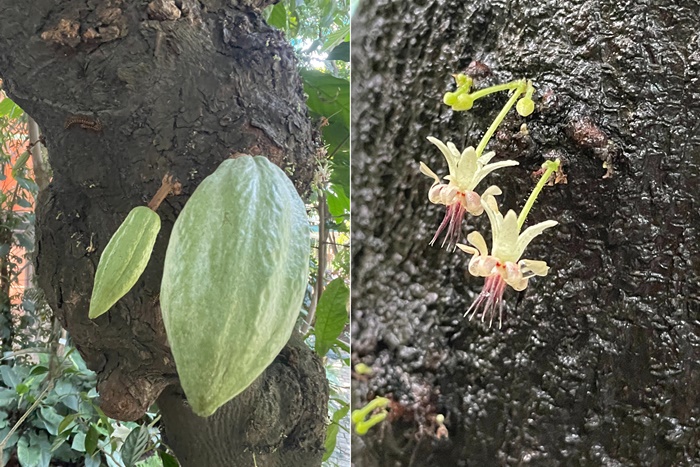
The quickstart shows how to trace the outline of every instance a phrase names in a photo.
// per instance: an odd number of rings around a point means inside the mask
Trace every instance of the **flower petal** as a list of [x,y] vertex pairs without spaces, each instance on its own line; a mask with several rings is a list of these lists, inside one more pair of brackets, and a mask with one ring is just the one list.
[[449,167],[449,171],[452,176],[456,171],[456,165],[457,161],[454,158],[447,146],[441,141],[436,138],[430,136],[426,138],[432,143],[438,147],[443,154],[447,162]]
[[518,263],[522,272],[523,272],[524,277],[541,276],[546,276],[549,271],[549,267],[545,261],[531,260],[523,259]]
[[469,273],[476,277],[487,277],[493,274],[497,264],[498,260],[492,256],[480,256],[474,255],[470,261],[469,266]]
[[497,154],[493,151],[489,152],[481,155],[482,156],[478,158],[479,165],[484,166],[488,164],[488,162]]
[[482,168],[478,169],[473,177],[472,182],[473,186],[469,189],[472,189],[478,185],[484,178],[492,172],[501,168],[519,165],[519,162],[510,160],[506,160],[508,161],[504,161],[486,165]]
[[488,256],[488,248],[486,243],[482,235],[478,231],[474,231],[467,236],[467,240],[477,249],[479,254],[483,256]]
[[558,222],[553,220],[548,220],[529,227],[523,232],[519,236],[517,240],[517,244],[516,249],[518,258],[522,255],[525,249],[532,240],[539,235],[545,230],[558,224]]
[[433,184],[429,190],[429,199],[432,203],[437,204],[443,204],[443,190],[449,185],[437,183],[439,184]]
[[458,164],[460,159],[460,153],[454,143],[448,141],[447,146],[454,161]]
[[463,191],[470,191],[479,183],[474,181],[475,176],[478,170],[477,159],[477,155],[475,149],[472,147],[467,147],[462,153],[459,158],[455,175],[457,179],[455,181]]
[[434,179],[434,185],[440,183],[440,179],[425,163],[421,162],[420,163],[420,172],[427,176],[428,176]]
[[432,203],[437,204],[442,204],[448,206],[454,203],[456,197],[458,193],[457,189],[454,185],[442,183],[438,184],[433,184],[429,191],[429,199]]
[[467,191],[462,199],[462,203],[465,209],[471,214],[475,216],[479,216],[483,213],[484,209],[481,203],[481,198],[477,193],[472,191]]
[[[491,185],[483,192],[482,197],[489,196],[489,197],[493,197],[497,195],[501,195],[502,191],[499,187],[495,185]],[[495,211],[498,211],[497,207],[496,207]]]
[[529,279],[521,276],[517,279],[515,279],[511,281],[506,280],[506,281],[513,289],[517,291],[521,291],[527,288],[529,280]]
[[508,261],[505,265],[505,270],[501,270],[501,275],[507,284],[511,286],[514,290],[518,291],[522,291],[527,287],[528,283],[528,279],[524,277],[520,269],[519,265],[513,262]]
[[498,236],[494,235],[492,247],[493,255],[499,258],[503,261],[516,263],[519,258],[517,249],[519,229],[517,220],[517,216],[513,210],[509,210],[502,219],[500,228],[498,232]]
[[498,206],[495,199],[494,194],[500,194],[501,190],[496,186],[490,186],[482,195],[481,202],[489,218],[492,231],[492,247],[494,247],[496,239],[499,238],[503,218],[498,209]]
[[485,201],[491,210],[495,212],[499,212],[498,205],[494,196],[502,194],[501,190],[498,186],[492,185],[487,188],[483,193],[481,197],[482,204]]
[[478,255],[479,253],[478,249],[475,248],[464,244],[458,243],[457,242],[456,246],[466,253],[474,255]]

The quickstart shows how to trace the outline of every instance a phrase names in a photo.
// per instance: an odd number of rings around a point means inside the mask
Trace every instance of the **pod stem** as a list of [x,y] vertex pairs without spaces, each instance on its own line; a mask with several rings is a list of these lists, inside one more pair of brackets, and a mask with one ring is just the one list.
[[148,207],[155,212],[167,196],[171,194],[178,195],[181,193],[181,184],[178,180],[173,181],[173,175],[167,174],[163,177],[161,186],[148,204]]

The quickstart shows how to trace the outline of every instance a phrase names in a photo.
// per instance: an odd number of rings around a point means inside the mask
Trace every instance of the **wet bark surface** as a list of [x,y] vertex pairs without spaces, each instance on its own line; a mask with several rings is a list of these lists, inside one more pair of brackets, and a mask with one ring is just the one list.
[[[697,31],[697,2],[546,1],[542,2],[388,2],[363,2],[353,21],[353,361],[369,364],[374,375],[354,378],[353,402],[358,406],[378,395],[392,398],[390,418],[363,438],[353,437],[353,463],[358,466],[577,465],[694,465],[700,463],[700,269],[698,186],[700,182],[700,36]],[[535,183],[531,176],[547,157],[561,157],[569,181],[545,188],[528,219],[527,226],[551,218],[561,223],[532,242],[524,257],[549,262],[550,275],[532,280],[525,292],[506,291],[507,309],[502,331],[462,317],[484,282],[467,274],[468,255],[427,245],[444,214],[444,206],[431,205],[426,197],[432,181],[418,172],[419,160],[443,175],[448,174],[444,158],[426,136],[454,142],[459,149],[476,144],[508,97],[504,95],[479,100],[469,112],[453,112],[442,103],[443,92],[455,89],[450,74],[463,71],[475,60],[479,87],[524,77],[534,79],[538,110],[526,119],[512,111],[490,144],[499,160],[516,159],[521,165],[499,171],[480,184],[479,191],[494,183],[502,187],[501,208],[520,210]],[[479,229],[490,244],[488,219],[468,217],[463,234]],[[435,415],[444,414],[448,438],[438,439]],[[519,131],[524,122],[529,134]]]
[[[175,413],[183,403],[158,304],[159,285],[167,242],[174,220],[198,184],[232,153],[263,154],[289,174],[303,197],[312,179],[315,134],[309,120],[292,49],[281,34],[263,23],[257,1],[141,1],[41,0],[28,5],[0,0],[0,72],[6,92],[40,124],[48,147],[53,174],[52,184],[40,193],[37,210],[37,274],[51,306],[69,332],[89,367],[98,373],[101,406],[108,415],[125,421],[139,418],[168,385],[173,385],[162,398],[167,430],[178,442],[171,445],[186,465],[232,465],[231,445],[247,451],[234,465],[255,465],[251,453],[257,452],[257,465],[320,465],[325,428],[327,385],[320,361],[305,347],[290,343],[278,359],[251,388],[209,419],[199,419],[190,412]],[[149,266],[135,287],[106,314],[93,321],[88,319],[89,297],[98,260],[109,239],[132,208],[149,202],[167,172],[183,185],[181,195],[168,197],[158,211],[163,224]],[[209,433],[210,458],[193,457],[206,431],[193,426],[217,426]],[[299,411],[293,420],[279,414],[291,405]],[[177,419],[177,425],[167,426],[167,421]],[[264,407],[270,411],[264,416],[258,412]]]

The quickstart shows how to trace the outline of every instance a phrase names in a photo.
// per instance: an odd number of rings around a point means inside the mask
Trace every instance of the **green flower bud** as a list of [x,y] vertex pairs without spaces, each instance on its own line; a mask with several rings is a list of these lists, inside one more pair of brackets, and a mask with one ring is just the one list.
[[467,94],[457,96],[457,102],[452,105],[453,111],[464,111],[469,110],[472,108],[474,100],[473,100],[472,96]]
[[455,93],[451,92],[446,92],[443,98],[443,102],[447,105],[449,106],[453,106],[457,101],[457,96]]
[[516,110],[521,116],[526,117],[533,113],[535,108],[534,101],[528,97],[524,97],[517,102],[516,106]]

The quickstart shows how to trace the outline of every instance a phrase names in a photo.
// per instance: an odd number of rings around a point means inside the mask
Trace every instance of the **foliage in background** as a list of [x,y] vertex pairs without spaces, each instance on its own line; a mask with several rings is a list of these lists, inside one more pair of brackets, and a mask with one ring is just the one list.
[[[33,249],[33,235],[34,215],[32,204],[38,189],[32,178],[28,165],[30,154],[27,149],[26,120],[24,112],[11,100],[0,95],[0,194],[0,347],[3,352],[12,350],[13,343],[27,343],[31,334],[37,331],[40,321],[35,320],[36,302],[29,297],[25,300],[22,294],[13,289],[13,284],[17,284],[21,274],[30,264],[27,256]],[[19,329],[25,331],[18,336]]]
[[294,46],[301,64],[301,74],[308,97],[307,105],[322,134],[326,148],[327,158],[320,158],[321,186],[328,200],[327,207],[336,220],[335,226],[337,231],[346,231],[349,227],[344,221],[349,221],[350,203],[350,166],[349,162],[350,150],[349,140],[350,118],[349,47],[350,34],[349,5],[345,0],[286,0],[267,9],[265,13],[270,24],[284,31]]
[[327,465],[339,465],[349,459],[349,453],[337,451],[338,435],[343,431],[343,449],[349,448],[349,354],[348,311],[349,291],[350,165],[350,84],[349,80],[350,16],[348,0],[286,0],[267,9],[265,13],[269,24],[285,32],[295,49],[301,65],[301,73],[310,114],[321,134],[325,145],[317,156],[317,168],[313,200],[318,220],[318,250],[314,260],[316,282],[310,292],[306,328],[307,340],[319,355],[326,358],[326,368],[331,394],[329,405],[329,423],[324,461]]
[[[96,404],[95,375],[87,369],[77,352],[70,349],[51,372],[51,350],[61,337],[50,329],[50,313],[39,290],[26,289],[22,295],[11,292],[10,284],[16,281],[33,247],[33,200],[37,190],[27,163],[31,156],[27,149],[26,116],[9,98],[0,101],[1,182],[6,181],[5,173],[11,172],[16,183],[0,193],[0,263],[3,291],[0,318],[0,341],[7,358],[0,362],[0,444],[5,438],[4,459],[17,462],[24,467],[53,465],[120,466],[169,467],[179,465],[162,444],[156,425],[158,415],[150,414],[139,423],[123,423],[107,418]],[[313,267],[308,299],[305,303],[307,341],[324,358],[331,391],[325,465],[341,465],[340,454],[336,447],[339,433],[349,434],[349,344],[348,325],[349,273],[350,165],[349,6],[347,0],[287,0],[267,9],[265,13],[269,23],[284,31],[297,51],[310,114],[326,146],[317,155],[317,172],[312,199],[318,230],[317,252],[311,260]],[[349,435],[342,443],[349,457]],[[16,145],[22,151],[10,150],[6,143]],[[16,432],[7,436],[16,425]]]
[[[120,422],[106,417],[97,404],[96,375],[88,369],[79,354],[71,349],[62,357],[53,354],[51,349],[35,349],[33,356],[39,360],[34,364],[31,359],[16,359],[10,352],[0,368],[0,441],[5,462],[17,461],[23,467],[47,467],[51,465],[77,465],[91,467],[106,465],[111,467],[146,466],[178,466],[177,462],[162,445],[158,429],[154,426],[158,419],[155,413],[148,413],[141,422]],[[24,413],[29,415],[18,424]],[[18,429],[10,434],[16,424]]]

